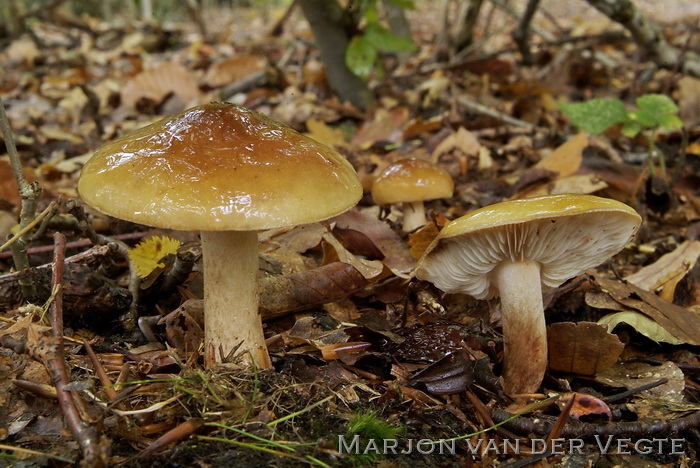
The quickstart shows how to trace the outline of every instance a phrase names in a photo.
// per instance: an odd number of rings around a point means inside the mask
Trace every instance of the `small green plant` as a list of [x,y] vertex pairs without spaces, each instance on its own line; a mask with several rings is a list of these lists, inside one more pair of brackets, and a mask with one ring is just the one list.
[[[347,65],[353,73],[365,80],[369,77],[373,69],[377,69],[380,76],[383,71],[379,57],[379,52],[390,52],[411,51],[415,50],[415,45],[409,38],[399,37],[395,35],[380,23],[377,7],[378,0],[364,0],[360,2],[362,9],[362,15],[366,23],[362,33],[351,40],[346,50],[345,61]],[[410,9],[415,8],[412,0],[389,0],[403,8]]]
[[621,132],[632,139],[641,132],[646,140],[650,151],[649,162],[651,175],[655,175],[654,166],[654,155],[659,154],[659,163],[663,180],[667,180],[666,173],[665,158],[655,144],[656,134],[661,127],[667,130],[675,130],[681,128],[683,124],[677,114],[679,110],[673,99],[661,94],[646,94],[636,99],[636,108],[628,111],[620,99],[606,99],[598,98],[581,103],[559,104],[572,123],[580,129],[592,134],[601,133],[615,125],[622,124]]
[[[384,440],[396,439],[403,431],[402,427],[392,425],[382,419],[373,411],[365,411],[354,414],[347,424],[347,438],[350,439],[358,435],[360,439],[359,447],[368,447],[369,440],[376,441],[380,450],[383,439]],[[365,453],[353,454],[352,457],[358,464],[367,464],[377,460],[380,456],[379,452],[370,450]]]

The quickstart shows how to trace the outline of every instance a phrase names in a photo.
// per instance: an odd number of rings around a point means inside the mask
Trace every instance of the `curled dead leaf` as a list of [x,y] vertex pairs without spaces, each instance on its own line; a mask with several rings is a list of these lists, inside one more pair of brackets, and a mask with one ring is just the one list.
[[204,78],[206,85],[214,88],[234,83],[258,72],[264,71],[267,61],[264,57],[253,55],[243,55],[241,56],[225,59],[214,63],[207,72]]
[[678,306],[652,293],[634,285],[608,279],[595,274],[596,283],[616,301],[629,309],[638,310],[651,318],[675,337],[691,345],[700,345],[700,314],[696,311]]
[[442,358],[414,375],[406,384],[413,386],[421,385],[424,386],[428,392],[438,395],[459,393],[465,391],[474,382],[474,373],[468,353],[464,350],[459,350]]
[[697,262],[700,252],[700,241],[695,240],[685,242],[680,245],[673,251],[664,255],[652,264],[646,266],[635,273],[626,277],[625,280],[630,283],[651,292],[655,292],[661,288],[660,297],[672,302],[675,291],[675,287]]
[[152,69],[141,72],[128,81],[121,92],[122,105],[128,108],[134,108],[139,101],[145,98],[159,105],[171,93],[178,97],[184,103],[191,103],[199,97],[199,89],[194,75],[187,69],[181,65],[171,62],[165,62]]
[[289,275],[266,278],[261,281],[260,307],[262,311],[263,319],[269,319],[281,316],[288,313],[336,301],[349,296],[365,287],[369,282],[355,267],[349,264],[340,262],[335,262],[318,268]]

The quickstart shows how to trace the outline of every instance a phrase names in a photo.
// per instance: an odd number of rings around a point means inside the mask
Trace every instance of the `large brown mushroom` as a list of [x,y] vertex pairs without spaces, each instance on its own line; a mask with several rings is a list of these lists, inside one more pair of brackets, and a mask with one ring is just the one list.
[[566,194],[503,202],[482,208],[457,219],[446,225],[421,258],[415,271],[416,278],[429,281],[445,292],[468,294],[480,300],[500,296],[505,353],[502,375],[506,392],[511,395],[536,392],[541,383],[547,366],[547,341],[541,289],[551,289],[587,269],[598,265],[622,249],[639,227],[641,218],[632,208],[614,200],[587,195]]
[[258,113],[226,103],[212,103],[190,109],[106,144],[98,149],[82,170],[78,188],[83,200],[98,210],[118,218],[155,227],[200,231],[204,262],[206,363],[210,366],[239,345],[259,368],[271,368],[258,309],[258,231],[319,221],[336,215],[355,205],[362,196],[361,185],[351,164],[336,151]]

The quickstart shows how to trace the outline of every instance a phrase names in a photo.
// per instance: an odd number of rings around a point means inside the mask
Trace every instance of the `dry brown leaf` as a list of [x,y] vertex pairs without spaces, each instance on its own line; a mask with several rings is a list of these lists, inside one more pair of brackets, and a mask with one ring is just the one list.
[[572,193],[581,194],[590,194],[603,189],[608,186],[605,182],[601,180],[594,174],[579,174],[557,179],[547,183],[536,185],[531,188],[529,187],[524,191],[517,194],[516,198],[525,198],[548,195]]
[[624,387],[630,389],[657,382],[663,378],[667,378],[668,382],[650,389],[642,391],[639,395],[646,398],[678,403],[683,401],[685,382],[684,374],[675,363],[669,361],[660,366],[655,366],[644,363],[620,363],[597,375],[596,380],[608,385]]
[[551,370],[584,375],[594,375],[614,365],[625,347],[616,335],[608,333],[605,327],[592,322],[563,322],[550,325],[547,330],[549,361],[549,366]]
[[206,85],[214,88],[237,82],[251,75],[265,70],[267,63],[265,57],[254,55],[243,55],[218,61],[211,65],[204,78]]
[[350,337],[343,328],[330,328],[327,326],[319,326],[318,317],[310,316],[305,316],[297,319],[291,330],[289,330],[289,337],[301,340],[312,345],[318,349],[328,345],[348,342]]
[[0,330],[0,337],[20,332],[27,332],[31,329],[38,333],[42,333],[51,329],[51,327],[46,326],[34,321],[44,312],[38,307],[30,304],[30,305],[24,307],[28,309],[27,314],[9,326]]
[[632,284],[628,284],[618,281],[610,280],[599,275],[595,275],[595,279],[598,285],[616,301],[628,308],[640,311],[651,318],[675,337],[691,345],[700,345],[700,314],[695,311],[678,306]]
[[483,171],[492,168],[494,163],[490,152],[488,148],[482,146],[479,148],[478,155],[478,169]]
[[461,152],[465,155],[473,156],[478,155],[481,145],[476,135],[462,127],[460,127],[457,132],[455,132],[447,136],[434,150],[431,155],[433,161],[437,161],[440,155],[451,152],[456,150]]
[[353,144],[362,149],[367,149],[379,142],[386,143],[398,143],[403,138],[403,131],[410,117],[410,110],[406,107],[398,107],[391,110],[380,108],[376,111],[373,119],[365,122],[358,130],[353,139]]
[[700,123],[700,79],[688,76],[683,76],[678,82],[678,101],[681,118],[687,128],[692,128]]
[[262,279],[260,285],[260,306],[264,320],[281,316],[291,312],[325,304],[347,297],[367,286],[369,282],[355,267],[346,263],[335,262],[318,268],[289,275],[271,277]]
[[696,141],[689,144],[686,150],[688,154],[699,155],[700,155],[700,141]]
[[629,310],[624,306],[611,298],[609,294],[602,292],[587,291],[585,294],[585,303],[589,306],[594,308],[607,310],[618,311],[624,311]]
[[453,394],[464,392],[474,383],[474,374],[473,365],[470,359],[467,351],[462,349],[446,355],[426,368],[419,371],[408,380],[407,384],[413,386],[424,386],[428,392],[438,395]]
[[443,125],[443,120],[442,116],[439,116],[426,120],[419,116],[409,122],[404,130],[404,139],[408,139],[422,133],[426,133],[431,132],[439,128]]
[[543,169],[557,173],[557,178],[563,178],[571,175],[578,171],[581,165],[583,158],[582,154],[584,149],[588,146],[588,139],[585,133],[580,133],[555,149],[552,153],[541,160],[533,167]]
[[431,222],[421,228],[417,231],[409,235],[408,244],[410,248],[410,253],[413,258],[417,260],[420,259],[428,247],[437,236],[439,234],[439,230],[434,222]]
[[344,136],[342,130],[338,129],[333,129],[324,122],[316,119],[309,119],[306,123],[308,131],[306,135],[323,144],[333,147],[338,147],[344,144]]
[[635,273],[625,278],[627,282],[651,292],[655,292],[661,288],[660,296],[668,301],[672,301],[675,292],[675,288],[679,281],[695,266],[700,255],[700,241],[695,240],[693,241],[686,241],[677,247],[675,250],[664,255],[652,264],[646,266]]
[[352,209],[332,219],[337,227],[356,230],[367,236],[382,253],[384,257],[381,261],[396,274],[405,273],[411,270],[415,266],[415,262],[410,254],[406,245],[398,234],[389,227],[385,222],[356,210]]
[[21,64],[30,66],[33,65],[36,59],[40,56],[40,52],[35,42],[29,37],[29,36],[25,35],[13,41],[12,41],[5,51],[11,64]]
[[331,231],[334,237],[340,241],[342,245],[355,255],[371,260],[382,260],[385,256],[368,236],[361,231],[354,229],[343,228],[337,225]]
[[85,142],[82,136],[69,133],[61,129],[57,128],[53,126],[48,125],[44,126],[40,129],[40,135],[46,138],[46,140],[66,141],[75,144],[79,144]]
[[141,99],[148,99],[159,105],[171,93],[178,97],[184,103],[194,103],[198,98],[200,94],[196,79],[190,71],[181,65],[173,62],[165,62],[153,68],[142,72],[130,79],[121,91],[121,104],[128,108],[134,108]]
[[323,234],[328,232],[327,227],[319,223],[311,223],[288,228],[284,228],[277,230],[271,230],[261,233],[259,238],[264,250],[273,250],[283,246],[292,251],[298,253],[302,253],[320,244]]
[[[204,334],[203,327],[197,319],[199,318],[199,309],[194,315],[189,312],[193,308],[190,300],[161,319],[161,323],[165,323],[166,333],[166,338],[169,345],[183,352],[194,352],[198,350],[204,338]],[[201,317],[203,320],[203,306],[201,309]],[[197,301],[199,304],[203,305],[201,301]]]
[[440,100],[446,93],[450,85],[451,81],[445,74],[443,70],[438,69],[432,73],[432,75],[425,81],[419,85],[418,90],[427,92],[423,100],[423,105],[427,107],[432,105],[436,101]]
[[335,360],[339,360],[348,365],[354,365],[358,358],[365,354],[364,352],[372,346],[370,343],[364,342],[346,342],[342,343],[337,343],[326,345],[320,348],[323,359],[328,361]]
[[323,266],[336,262],[340,262],[352,265],[360,272],[365,279],[376,281],[391,274],[381,261],[360,259],[347,250],[332,234],[328,233],[323,235]]
[[[19,207],[21,200],[15,179],[12,173],[11,166],[9,162],[5,160],[0,160],[0,198],[8,201],[14,205]],[[35,179],[30,168],[25,168],[24,171],[25,175],[31,183]]]

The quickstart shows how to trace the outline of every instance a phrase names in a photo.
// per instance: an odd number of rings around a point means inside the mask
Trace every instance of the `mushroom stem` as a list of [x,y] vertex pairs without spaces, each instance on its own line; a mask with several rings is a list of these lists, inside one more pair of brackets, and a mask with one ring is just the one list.
[[419,201],[415,202],[402,202],[403,220],[403,228],[404,232],[410,232],[425,225],[426,223],[426,218],[424,205],[424,201]]
[[504,345],[504,364],[502,373],[505,392],[510,395],[532,393],[536,392],[542,381],[547,365],[547,342],[540,276],[540,263],[532,261],[511,262],[505,260],[495,271],[496,285],[500,291]]
[[268,369],[272,367],[265,343],[261,319],[258,309],[259,298],[258,293],[258,240],[256,231],[201,231],[201,238],[204,272],[205,360],[207,367],[221,360],[220,348],[225,356],[233,349],[240,345],[238,352],[245,352],[247,362],[253,361],[258,368]]

